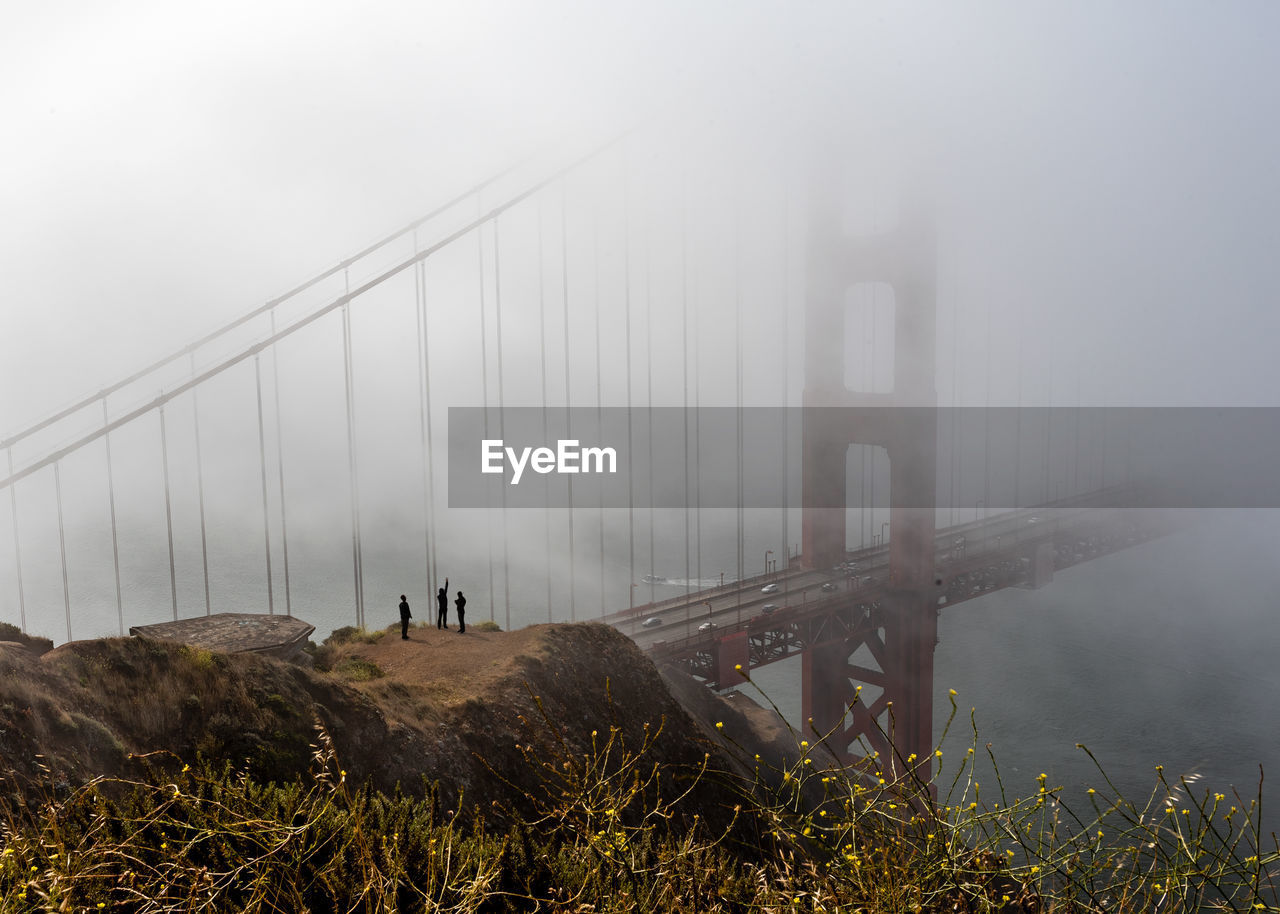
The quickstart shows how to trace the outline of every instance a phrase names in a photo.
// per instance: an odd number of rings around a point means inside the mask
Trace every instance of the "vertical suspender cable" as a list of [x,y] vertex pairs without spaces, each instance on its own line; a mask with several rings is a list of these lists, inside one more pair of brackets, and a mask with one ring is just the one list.
[[1099,441],[1100,452],[1099,457],[1099,489],[1105,489],[1107,486],[1106,463],[1109,441],[1107,417],[1109,413],[1105,410],[1098,413],[1101,431]]
[[165,507],[168,547],[172,610],[174,621],[178,619],[178,605],[176,591],[176,570],[171,503],[170,479],[167,449],[167,437],[165,413],[165,409],[163,405],[158,408],[160,426],[163,476],[165,499]]
[[[872,337],[870,375],[868,391],[879,392],[879,378],[878,367],[880,348],[878,336],[878,283],[873,281],[869,284],[871,297]],[[878,453],[876,448],[872,448],[872,468],[871,491],[872,504],[870,537],[874,543],[879,536],[879,543],[887,552],[886,531],[892,536],[893,530],[884,526],[882,521],[876,533],[877,505],[876,495],[877,483],[876,470]],[[873,186],[871,195],[872,231],[873,236],[879,236],[880,229],[879,195]],[[892,519],[892,485],[893,467],[886,449],[886,467],[889,478],[885,493],[886,512]],[[895,367],[890,354],[890,371]],[[889,319],[894,320],[896,316],[891,314]],[[875,267],[882,266],[878,262]]]
[[260,356],[255,354],[254,362],[258,433],[260,452],[260,470],[264,532],[264,542],[267,584],[268,608],[270,615],[274,615],[273,581],[271,557],[267,471],[261,383]]
[[430,582],[438,581],[436,544],[439,536],[433,533],[436,517],[434,490],[433,451],[429,342],[427,298],[426,289],[426,261],[419,263],[418,268],[420,273],[422,294],[420,307],[421,323],[421,393],[423,405],[424,460],[425,504],[425,522],[427,529],[429,591],[435,585]]
[[[494,247],[495,301],[495,325],[498,392],[497,397],[499,432],[499,439],[504,438],[505,420],[505,410],[503,358],[501,272],[499,218],[495,216],[493,220]],[[503,551],[502,555],[504,606],[504,626],[507,631],[511,630],[510,609],[509,564],[509,537],[508,516],[506,502],[506,489],[505,485],[500,488],[500,508],[502,520]]]
[[[596,399],[597,434],[603,435],[602,409],[601,322],[599,266],[600,259],[599,244],[599,226],[597,217],[593,219],[594,306]],[[599,560],[599,596],[601,618],[605,613],[605,546],[603,490],[601,490],[598,514]]]
[[1049,376],[1048,407],[1045,411],[1046,415],[1046,441],[1043,502],[1051,501],[1052,453],[1052,425],[1054,417],[1052,383],[1053,365],[1050,361],[1048,366]]
[[[790,524],[789,507],[791,491],[787,478],[787,460],[791,447],[791,392],[791,197],[784,183],[782,189],[782,517],[782,548],[778,554],[790,557],[787,551],[787,528]],[[769,572],[768,558],[764,560],[764,574]]]
[[[877,366],[879,349],[878,340],[878,321],[876,287],[874,281],[870,286],[871,340],[867,391],[876,392],[878,380]],[[879,546],[885,546],[882,535],[884,528],[880,528],[881,534],[876,533],[876,522],[877,500],[876,496],[877,482],[876,466],[877,467],[878,448],[871,447],[871,468],[870,491],[871,508],[869,532],[869,537],[874,545],[879,537]]]
[[[25,632],[27,626],[25,608],[25,599],[22,568],[20,538],[20,534],[16,501],[16,484],[10,484],[9,489],[15,556],[15,564],[18,593],[19,611],[21,628]],[[13,465],[12,446],[7,451],[7,458],[9,475],[13,476]]]
[[958,427],[959,423],[958,400],[958,358],[959,320],[958,299],[952,286],[953,303],[952,312],[952,378],[951,469],[950,500],[951,504],[950,523],[955,526],[955,513],[958,503],[957,485],[961,475],[961,453],[958,447]]
[[[562,183],[561,218],[561,258],[563,313],[565,390],[566,438],[572,438],[572,409],[570,329],[567,224],[567,185]],[[572,475],[567,481],[568,517],[568,547],[570,621],[576,621],[576,598],[574,516],[576,512],[574,505]]]
[[[652,291],[652,234],[646,230],[645,239],[645,319],[646,369],[647,391],[646,395],[648,454],[649,473],[648,482],[649,558],[649,574],[655,574],[654,495],[653,418]],[[653,603],[653,584],[649,589],[649,602]]]
[[[538,277],[540,333],[539,338],[542,421],[543,441],[549,441],[549,424],[547,390],[546,355],[547,343],[546,328],[544,228],[544,214],[540,198],[538,212]],[[551,552],[550,479],[546,479],[544,491],[546,498],[544,509],[546,562],[545,571],[547,594],[547,622],[552,622]],[[567,362],[568,354],[566,350],[565,357]]]
[[[112,535],[112,548],[115,590],[119,630],[120,636],[124,636],[122,592],[119,557],[117,514],[116,510],[114,484],[113,464],[109,431],[104,436],[108,478],[109,507]],[[106,398],[104,395],[102,402],[104,426],[109,424]]]
[[1073,414],[1074,451],[1071,489],[1069,495],[1074,496],[1080,493],[1079,472],[1081,457],[1080,432],[1080,372],[1079,365],[1077,361],[1076,372],[1076,387]]
[[[877,447],[863,445],[859,447],[863,477],[861,500],[860,538],[863,545],[869,543],[873,548],[878,544],[875,529]],[[875,392],[875,366],[877,322],[874,304],[874,285],[868,284],[860,298],[861,303],[863,348],[865,353],[860,373],[860,383],[864,392]],[[865,534],[861,529],[864,523],[866,528]]]
[[[484,291],[485,271],[483,252],[483,223],[476,229],[478,260],[478,277],[480,300],[481,367],[483,427],[486,439],[490,438],[489,429],[487,352],[487,334],[486,307]],[[489,607],[489,619],[493,620],[495,607],[494,596],[494,571],[492,511],[486,510],[486,525],[488,549]]]
[[[735,376],[737,478],[736,483],[737,509],[737,582],[745,580],[745,523],[744,498],[743,380],[742,284],[741,280],[742,262],[742,251],[740,203],[739,194],[741,190],[740,184],[735,190],[734,215],[734,247],[733,256],[734,276]],[[735,587],[737,605],[741,607],[742,587]]]
[[[856,450],[859,463],[859,548],[865,548],[867,540],[866,530],[867,488],[867,452],[869,448],[861,444]],[[857,382],[863,390],[867,389],[865,380],[866,376],[867,354],[869,350],[867,330],[867,309],[858,307],[859,326],[858,331],[862,349]]]
[[[203,477],[203,468],[198,399],[198,386],[192,389],[193,421],[197,476],[198,502],[200,523],[203,578],[206,614],[211,615],[211,604],[205,503]],[[193,353],[191,357],[192,376],[195,376],[195,358]]]
[[[342,305],[342,320],[344,363],[344,376],[352,517],[352,532],[353,570],[357,626],[364,627],[363,586],[358,484],[353,371],[353,356],[351,342],[350,305],[348,301]],[[350,295],[349,272],[344,269],[344,286],[346,294]]]
[[59,535],[62,581],[67,637],[68,642],[72,639],[71,613],[69,595],[69,589],[63,508],[60,478],[60,462],[54,462],[54,469],[55,486]]
[[[696,522],[695,527],[695,543],[697,578],[700,590],[702,586],[703,578],[701,547],[701,502],[700,481],[701,477],[700,424],[701,365],[700,352],[700,299],[696,297],[694,305],[694,409],[695,424],[694,431],[694,495]],[[699,276],[695,273],[695,288],[701,289],[696,284]]]
[[[279,343],[272,346],[273,395],[276,421],[277,468],[278,472],[281,521],[282,553],[286,610],[286,615],[291,617],[291,593],[286,504],[282,431],[283,417],[280,407],[280,390],[278,364]],[[271,332],[275,336],[275,312],[271,311]]]
[[1015,414],[1014,483],[1012,504],[1015,509],[1023,506],[1020,497],[1020,475],[1022,443],[1021,438],[1021,431],[1023,408],[1022,392],[1023,384],[1024,340],[1023,313],[1020,309],[1018,323],[1018,360],[1016,386],[1017,408]]
[[[429,460],[427,439],[429,387],[427,365],[427,342],[425,326],[425,263],[419,262],[414,267],[415,291],[415,312],[418,365],[420,429],[424,537],[424,562],[426,570],[428,595],[433,593],[432,583],[435,579],[431,562],[433,517],[431,509]],[[418,237],[416,229],[413,235],[415,255],[418,250]]]
[[683,484],[684,488],[684,538],[685,592],[687,597],[691,590],[692,578],[690,543],[691,525],[689,467],[690,432],[689,395],[688,285],[687,194],[681,193],[680,215],[680,295],[682,320],[681,325],[683,406],[684,412],[682,449],[684,460]]
[[983,488],[984,492],[982,518],[985,519],[990,510],[990,451],[991,447],[990,432],[991,386],[991,310],[989,300],[986,307],[986,338],[987,356],[985,360],[986,376],[986,385],[984,407],[984,479]]
[[[633,452],[633,427],[631,314],[630,196],[626,172],[626,158],[624,154],[623,165],[623,280],[624,286],[625,356],[627,420],[627,452],[630,459]],[[627,535],[629,560],[628,573],[628,607],[634,606],[635,600],[634,489],[634,473],[628,473],[628,492]]]
[[[789,452],[791,441],[789,417],[790,345],[789,325],[790,321],[790,275],[791,253],[790,213],[791,209],[789,192],[784,182],[783,191],[783,235],[782,242],[783,256],[782,299],[783,325],[782,329],[783,373],[782,393],[783,423],[781,473],[782,482],[781,521],[781,548],[777,551],[778,555],[789,555],[787,548],[789,540]],[[766,561],[766,574],[770,570]]]

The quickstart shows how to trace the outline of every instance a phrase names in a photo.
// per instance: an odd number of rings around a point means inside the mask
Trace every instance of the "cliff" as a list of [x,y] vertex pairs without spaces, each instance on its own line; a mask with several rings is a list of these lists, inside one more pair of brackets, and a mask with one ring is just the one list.
[[371,643],[355,640],[321,649],[325,672],[256,655],[219,653],[137,638],[75,642],[41,654],[38,646],[0,644],[0,768],[11,773],[9,789],[125,774],[139,764],[229,763],[264,780],[289,781],[309,770],[322,726],[350,780],[384,791],[422,795],[434,786],[437,801],[446,808],[492,820],[536,807],[555,759],[599,752],[612,734],[614,758],[643,749],[646,764],[658,764],[673,798],[693,787],[681,808],[713,819],[723,818],[733,799],[719,778],[698,776],[704,765],[731,776],[745,772],[736,758],[762,751],[775,759],[787,745],[780,722],[740,697],[728,702],[675,673],[669,683],[628,638],[601,624],[540,625],[512,632],[412,629],[410,641],[390,632]]

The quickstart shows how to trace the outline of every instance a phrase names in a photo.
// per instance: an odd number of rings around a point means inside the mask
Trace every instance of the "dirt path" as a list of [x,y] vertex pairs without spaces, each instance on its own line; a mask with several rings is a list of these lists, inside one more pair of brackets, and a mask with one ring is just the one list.
[[385,672],[386,678],[421,688],[436,699],[452,705],[476,696],[489,694],[491,688],[518,668],[517,658],[542,653],[546,625],[533,626],[510,632],[486,632],[470,628],[460,635],[455,625],[444,631],[431,627],[411,627],[408,641],[401,640],[398,625],[375,644],[350,644],[350,655],[373,662]]

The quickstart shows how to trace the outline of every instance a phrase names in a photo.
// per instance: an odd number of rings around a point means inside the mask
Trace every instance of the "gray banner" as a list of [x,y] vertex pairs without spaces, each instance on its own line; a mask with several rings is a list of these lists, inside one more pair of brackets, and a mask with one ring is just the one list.
[[449,503],[451,507],[532,508],[670,508],[885,507],[1020,508],[1086,497],[1115,507],[1280,507],[1280,409],[1274,408],[581,408],[565,409],[456,407],[449,409]]

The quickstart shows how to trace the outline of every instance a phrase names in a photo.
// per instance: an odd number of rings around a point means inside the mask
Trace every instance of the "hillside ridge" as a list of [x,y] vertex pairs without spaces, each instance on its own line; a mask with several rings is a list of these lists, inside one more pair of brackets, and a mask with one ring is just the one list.
[[[393,630],[321,649],[330,673],[251,654],[223,654],[168,642],[115,638],[69,643],[45,652],[18,644],[0,644],[0,766],[11,773],[6,789],[81,783],[98,776],[127,774],[139,764],[232,764],[262,779],[287,781],[307,774],[322,726],[351,780],[381,791],[423,795],[430,789],[445,807],[487,817],[520,810],[539,785],[528,760],[560,752],[589,753],[598,735],[616,732],[619,739],[674,774],[699,771],[705,762],[728,773],[742,768],[733,757],[764,750],[774,758],[785,749],[784,725],[741,697],[726,701],[678,673],[662,674],[628,637],[599,623],[539,625],[510,632],[413,627],[406,642]],[[712,809],[729,801],[709,779],[690,798],[690,808]]]

